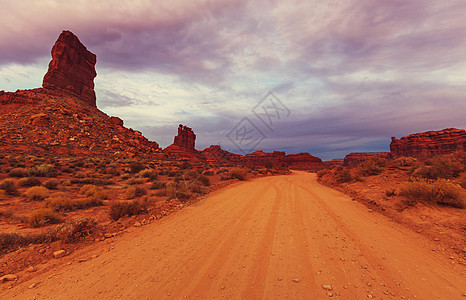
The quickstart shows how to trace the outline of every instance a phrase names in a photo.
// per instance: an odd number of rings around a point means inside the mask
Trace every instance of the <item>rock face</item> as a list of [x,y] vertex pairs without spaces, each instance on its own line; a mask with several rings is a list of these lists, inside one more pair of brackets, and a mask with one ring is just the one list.
[[52,61],[50,62],[48,71],[44,77],[42,86],[46,89],[60,90],[72,93],[90,105],[96,106],[96,96],[94,90],[94,79],[97,75],[95,69],[96,59],[96,55],[87,50],[86,48],[72,32],[68,31],[63,31],[54,45],[51,52],[52,56]]
[[388,159],[391,157],[390,152],[373,152],[371,153],[351,153],[345,156],[344,160],[343,161],[343,166],[348,167],[356,167],[361,163],[373,157],[379,157],[383,158]]
[[437,155],[448,154],[456,152],[462,152],[466,151],[466,130],[462,129],[449,128],[438,131],[431,131],[413,134],[397,139],[393,136],[390,146],[391,153],[394,158],[404,156],[417,158],[422,160]]

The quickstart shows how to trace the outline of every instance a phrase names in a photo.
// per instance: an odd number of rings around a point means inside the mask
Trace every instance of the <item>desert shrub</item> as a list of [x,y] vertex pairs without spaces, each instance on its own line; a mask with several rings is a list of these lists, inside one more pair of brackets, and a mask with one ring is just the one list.
[[465,189],[466,189],[466,172],[462,172],[464,173],[461,173],[459,177],[458,176],[457,180],[462,188]]
[[124,196],[127,199],[133,199],[147,194],[147,190],[145,188],[138,186],[134,186],[130,187],[125,191]]
[[419,167],[414,172],[412,176],[419,177],[436,180],[434,179],[443,178],[448,179],[458,177],[461,172],[465,169],[464,159],[461,155],[457,154],[451,155],[445,155],[432,158],[427,161],[425,166]]
[[46,200],[45,205],[47,207],[51,209],[56,212],[63,211],[71,211],[75,209],[74,205],[73,200],[70,199],[67,194],[63,193],[58,193],[54,195],[53,195]]
[[174,177],[178,175],[178,172],[173,170],[172,170],[167,173],[168,177]]
[[151,190],[157,189],[161,189],[165,188],[166,184],[166,182],[154,181],[150,187]]
[[29,173],[27,169],[23,168],[15,168],[11,170],[10,170],[8,174],[11,177],[16,177],[21,178],[30,176],[29,175]]
[[46,181],[45,181],[42,185],[48,189],[50,190],[54,190],[58,189],[58,185],[60,184],[60,181],[56,179],[51,179]]
[[183,161],[181,165],[180,164],[180,169],[184,170],[192,168],[191,164],[187,161]]
[[80,189],[80,193],[87,197],[89,197],[102,200],[108,199],[108,195],[107,194],[102,188],[94,186],[95,185],[85,185]]
[[317,171],[317,178],[320,178],[318,179],[322,178],[322,177],[330,172],[331,171],[327,169],[324,169]]
[[33,211],[29,216],[28,222],[30,226],[34,227],[38,227],[62,222],[61,221],[61,220],[55,212],[54,212],[49,208],[40,208],[38,209]]
[[43,164],[29,168],[29,174],[32,176],[45,177],[54,176],[55,174],[55,170],[53,165],[47,164]]
[[395,164],[398,166],[402,167],[413,166],[417,163],[417,159],[412,157],[400,157],[396,159],[395,160]]
[[213,176],[214,174],[215,173],[211,170],[207,170],[202,173],[202,174],[206,176]]
[[361,163],[358,167],[358,173],[362,176],[369,176],[381,174],[386,164],[386,159],[385,159],[378,157],[373,157]]
[[145,178],[148,178],[149,181],[153,181],[157,179],[158,177],[157,172],[154,171],[149,169],[147,169],[140,171],[138,174],[138,176]]
[[334,169],[334,179],[336,183],[344,183],[353,181],[353,178],[349,169],[347,168],[345,168],[341,167],[343,168],[338,168]]
[[0,233],[0,253],[4,253],[9,250],[15,250],[22,246],[26,246],[32,244],[42,243],[46,241],[44,234],[28,234],[24,235],[14,232],[9,233]]
[[149,205],[149,201],[146,198],[142,199],[138,199],[130,201],[123,201],[115,202],[110,205],[110,209],[109,214],[110,218],[115,221],[126,215],[128,216],[137,215],[146,212]]
[[197,177],[196,181],[200,182],[203,186],[209,186],[211,185],[210,180],[209,178],[204,175],[201,175]]
[[395,190],[391,189],[392,190],[385,190],[385,194],[388,198],[389,197],[396,195]]
[[9,179],[4,179],[0,184],[0,189],[4,191],[8,195],[19,195],[16,185],[14,181]]
[[141,178],[130,178],[132,179],[128,180],[128,184],[131,185],[139,185],[145,183],[145,180]]
[[134,174],[138,173],[143,170],[145,169],[145,167],[142,163],[138,162],[131,162],[129,165],[129,173]]
[[77,241],[91,234],[95,228],[97,224],[96,220],[92,218],[87,217],[85,218],[81,218],[64,223],[57,226],[49,233],[56,239],[61,240],[69,243]]
[[21,187],[28,187],[39,186],[41,185],[41,181],[38,179],[33,177],[30,177],[26,178],[20,178],[22,179],[18,180],[17,185]]
[[25,195],[30,199],[36,201],[40,201],[44,199],[48,196],[49,192],[47,188],[40,186],[36,186],[29,188],[25,193]]
[[190,185],[190,191],[194,193],[201,194],[206,194],[206,192],[207,192],[205,187],[199,184],[195,183]]
[[231,178],[236,179],[243,181],[246,180],[247,176],[247,169],[235,168],[233,168],[229,173]]
[[466,198],[465,190],[458,185],[443,179],[439,179],[434,181],[424,180],[418,180],[405,183],[401,188],[400,195],[406,197],[408,205],[412,205],[419,201],[432,204],[441,204],[461,208],[465,208]]

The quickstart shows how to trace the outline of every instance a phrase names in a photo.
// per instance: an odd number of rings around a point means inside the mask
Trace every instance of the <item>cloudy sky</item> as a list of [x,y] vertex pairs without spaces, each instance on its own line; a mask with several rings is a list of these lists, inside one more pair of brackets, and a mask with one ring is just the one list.
[[127,126],[142,131],[145,136],[165,147],[171,144],[179,123],[192,127],[197,135],[196,147],[201,150],[212,144],[221,144],[224,149],[238,153],[242,145],[232,133],[246,123],[264,138],[253,150],[284,150],[288,153],[309,152],[324,159],[339,158],[350,152],[388,151],[391,136],[402,136],[417,132],[451,127],[466,128],[466,2],[462,0],[420,0],[268,1],[154,1],[144,0],[122,1],[78,1],[24,0],[1,0],[2,14],[0,21],[0,90],[13,91],[41,86],[50,58],[51,47],[62,30],[72,30],[98,59],[96,67],[98,75],[95,81],[98,107],[108,114],[120,116]]

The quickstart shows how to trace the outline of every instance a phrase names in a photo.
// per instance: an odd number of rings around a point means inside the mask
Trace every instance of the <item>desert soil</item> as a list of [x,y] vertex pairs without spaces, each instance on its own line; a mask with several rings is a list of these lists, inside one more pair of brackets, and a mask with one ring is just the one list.
[[441,252],[439,243],[429,239],[368,209],[347,196],[317,183],[315,174],[295,172],[290,175],[260,178],[235,184],[213,193],[206,199],[154,223],[138,228],[132,228],[130,233],[98,243],[52,262],[53,267],[36,266],[40,270],[28,278],[24,274],[15,286],[2,285],[1,299],[145,299],[221,299],[326,299],[330,297],[344,299],[410,299],[466,299],[463,295],[466,291],[465,267],[453,262]]

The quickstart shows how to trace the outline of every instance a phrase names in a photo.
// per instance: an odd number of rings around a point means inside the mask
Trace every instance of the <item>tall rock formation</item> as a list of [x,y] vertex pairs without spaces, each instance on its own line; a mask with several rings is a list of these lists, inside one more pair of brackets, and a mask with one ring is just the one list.
[[86,48],[72,32],[68,31],[63,31],[60,35],[53,47],[51,52],[52,56],[48,71],[44,77],[43,82],[44,89],[59,90],[69,92],[77,96],[84,101],[92,106],[96,106],[96,96],[94,90],[94,79],[97,75],[95,69],[96,59],[96,55],[87,50]]
[[370,152],[366,153],[362,152],[363,153],[351,153],[345,156],[344,160],[343,161],[343,166],[350,167],[356,167],[363,162],[374,157],[378,157],[386,159],[392,158],[390,152]]
[[192,128],[179,124],[178,131],[178,135],[174,137],[174,142],[173,144],[186,149],[189,151],[194,151],[195,149],[195,142],[196,136],[193,131]]
[[393,136],[390,146],[391,153],[394,158],[402,156],[414,157],[420,159],[427,159],[436,155],[448,154],[456,152],[462,152],[466,151],[466,129],[447,128],[439,131],[431,131],[413,134],[397,139]]

